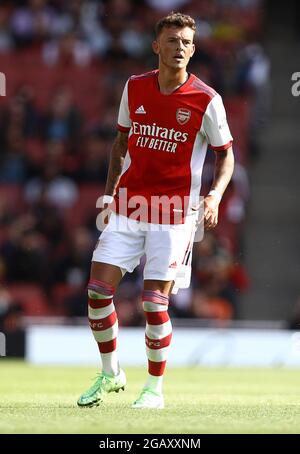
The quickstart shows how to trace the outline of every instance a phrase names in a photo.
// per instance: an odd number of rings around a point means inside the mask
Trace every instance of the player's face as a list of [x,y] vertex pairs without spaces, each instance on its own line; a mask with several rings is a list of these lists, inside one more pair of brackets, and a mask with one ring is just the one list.
[[191,57],[194,53],[195,49],[193,42],[194,33],[192,29],[188,27],[181,28],[171,27],[170,28],[164,27],[157,39],[153,44],[153,49],[155,53],[159,55],[160,64],[175,70],[185,69]]

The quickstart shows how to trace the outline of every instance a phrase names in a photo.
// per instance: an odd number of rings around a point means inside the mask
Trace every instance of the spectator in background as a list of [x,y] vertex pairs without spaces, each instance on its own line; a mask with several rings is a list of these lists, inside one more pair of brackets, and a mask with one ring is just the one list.
[[51,23],[54,18],[54,11],[48,4],[47,0],[29,0],[28,5],[19,7],[13,12],[11,19],[11,28],[16,47],[22,47],[30,45],[37,41],[43,41],[49,37],[51,28]]
[[49,41],[44,44],[42,51],[42,58],[45,64],[49,66],[58,66],[65,67],[71,65],[82,67],[86,67],[91,63],[92,55],[90,48],[86,42],[78,38],[76,32],[70,31],[56,40]]
[[5,145],[0,152],[0,183],[24,183],[26,179],[27,175],[27,159],[25,155],[25,144],[24,137],[21,132],[18,128],[12,127],[7,132],[5,140]]
[[60,164],[54,161],[54,162],[49,159],[45,164],[41,175],[33,178],[25,185],[25,200],[30,204],[38,202],[41,198],[45,198],[48,203],[61,210],[66,208],[70,209],[77,199],[78,195],[78,190],[76,184],[69,178],[62,175],[62,170]]
[[88,276],[88,266],[90,262],[90,257],[94,247],[93,236],[86,227],[77,227],[68,239],[66,239],[66,248],[61,258],[54,264],[55,280],[59,282],[69,282],[76,285],[83,285],[86,283]]
[[0,5],[0,54],[7,54],[12,50],[13,46],[13,40],[10,32],[9,25],[10,13],[8,9]]
[[34,220],[29,214],[18,218],[11,224],[8,237],[1,247],[0,253],[4,260],[6,269],[6,278],[8,282],[36,282],[45,285],[48,280],[48,276],[51,271],[47,258],[49,254],[49,245],[47,239],[34,228]]
[[58,282],[65,283],[68,287],[68,291],[62,303],[65,312],[68,316],[75,317],[87,316],[86,299],[86,283],[88,279],[87,268],[94,245],[93,236],[87,228],[79,227],[74,232],[70,239],[66,239],[66,247],[60,257],[53,261],[54,277],[54,282]]
[[56,248],[60,248],[60,247],[65,241],[65,236],[66,234],[64,226],[64,220],[62,214],[54,205],[49,203],[43,195],[34,202],[29,208],[29,211],[34,218],[35,225],[35,229],[46,238],[51,245],[51,253],[49,259],[56,252]]
[[45,116],[44,121],[44,137],[47,139],[68,141],[72,149],[77,149],[78,143],[78,139],[80,138],[81,128],[81,115],[74,103],[72,93],[70,88],[66,86],[60,86],[53,94],[53,95],[49,110]]
[[12,303],[12,298],[10,294],[4,288],[0,288],[0,331],[2,331],[3,327],[3,321],[6,313],[8,312],[10,304]]
[[4,284],[18,282],[35,283],[42,286],[47,290],[53,283],[53,268],[54,260],[60,252],[60,249],[65,241],[65,237],[64,226],[59,215],[59,211],[52,206],[47,205],[46,201],[40,200],[37,204],[30,207],[27,214],[22,214],[22,206],[12,206],[1,199],[0,212],[0,233],[1,237],[0,250],[0,282]]
[[61,176],[68,177],[73,180],[77,181],[77,174],[80,164],[79,155],[73,151],[70,144],[68,141],[60,139],[50,139],[45,143],[46,147],[46,156],[38,165],[37,174],[40,174],[46,162],[48,165],[56,167],[60,170]]
[[0,332],[5,333],[5,344],[6,356],[10,358],[15,357],[25,357],[25,333],[23,320],[24,312],[22,306],[18,301],[14,301],[9,292],[4,289],[0,289]]
[[141,22],[135,18],[129,19],[127,28],[123,31],[120,37],[120,41],[123,49],[125,50],[126,54],[135,59],[139,58],[147,52],[151,36],[143,31],[143,26]]
[[69,290],[68,295],[63,299],[62,306],[66,315],[69,317],[87,317],[86,298],[85,285],[82,283],[78,283],[76,279],[75,281],[68,281]]
[[126,284],[124,283],[118,290],[116,297],[116,303],[118,307],[118,320],[120,326],[143,326],[143,313],[142,308],[140,302],[140,289],[128,283]]
[[251,150],[251,154],[254,158],[258,156],[260,148],[261,135],[269,114],[270,108],[271,89],[270,72],[270,61],[263,48],[259,43],[251,43],[242,48],[239,54],[239,64],[237,68],[237,84],[239,90],[250,94],[253,100],[251,107],[251,112],[249,136]]
[[79,182],[94,183],[98,183],[105,182],[107,173],[110,147],[110,142],[104,139],[100,131],[95,130],[87,134],[83,142],[81,156],[81,163],[78,170],[77,178]]
[[234,257],[222,243],[224,238],[218,239],[213,232],[206,232],[204,238],[201,242],[195,243],[193,257],[195,272],[193,278],[193,295],[191,299],[190,315],[194,317],[228,320],[236,317],[238,313],[238,300],[239,294],[247,289],[249,285],[249,280],[245,270],[241,264],[234,262]]
[[235,294],[231,279],[231,269],[233,265],[233,258],[220,244],[212,233],[206,232],[203,241],[194,244],[194,262],[195,272],[193,281],[195,290],[193,296],[191,309],[194,316],[202,318],[231,319],[234,313],[234,309],[236,305]]
[[86,299],[86,283],[88,279],[88,265],[90,261],[90,257],[94,246],[94,239],[92,234],[86,227],[78,227],[73,233],[70,238],[65,239],[66,247],[58,257],[53,261],[54,279],[55,283],[66,283],[69,289],[62,303],[65,312],[68,316],[75,317],[87,316]]
[[234,315],[236,303],[234,289],[230,279],[230,274],[232,263],[230,257],[214,257],[211,263],[211,268],[206,269],[201,271],[199,270],[197,286],[194,291],[191,306],[191,310],[193,317],[218,320],[231,320]]
[[80,18],[81,24],[81,28],[86,40],[93,55],[102,56],[106,54],[109,47],[111,43],[111,37],[108,30],[103,26],[103,21],[102,21],[104,10],[104,6],[103,2],[90,1],[90,2],[84,4],[81,10],[81,14]]
[[0,124],[0,142],[5,145],[7,135],[11,129],[18,130],[18,132],[26,137],[34,137],[38,136],[40,126],[41,116],[35,105],[35,97],[34,88],[27,84],[23,84],[17,88],[16,92],[10,101],[7,107],[3,112]]

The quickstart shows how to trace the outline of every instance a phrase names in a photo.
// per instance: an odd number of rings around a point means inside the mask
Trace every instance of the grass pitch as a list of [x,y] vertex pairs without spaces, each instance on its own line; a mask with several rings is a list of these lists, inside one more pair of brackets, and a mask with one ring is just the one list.
[[96,433],[100,434],[125,433],[157,434],[162,433],[176,434],[229,433],[300,433],[300,370],[276,369],[187,368],[167,370],[165,381],[165,394],[166,408],[162,410],[134,410],[129,407],[138,394],[144,382],[146,371],[139,368],[126,368],[128,384],[124,392],[110,394],[104,404],[99,407],[88,409],[81,409],[76,406],[77,397],[91,384],[96,372],[95,368],[72,367],[44,367],[32,366],[22,362],[13,362],[0,359],[0,433]]

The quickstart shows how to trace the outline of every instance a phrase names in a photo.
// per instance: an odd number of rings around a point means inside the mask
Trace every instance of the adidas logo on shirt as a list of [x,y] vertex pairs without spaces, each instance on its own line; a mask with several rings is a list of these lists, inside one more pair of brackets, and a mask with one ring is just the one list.
[[146,112],[143,105],[142,105],[136,109],[135,113],[138,114],[146,114]]

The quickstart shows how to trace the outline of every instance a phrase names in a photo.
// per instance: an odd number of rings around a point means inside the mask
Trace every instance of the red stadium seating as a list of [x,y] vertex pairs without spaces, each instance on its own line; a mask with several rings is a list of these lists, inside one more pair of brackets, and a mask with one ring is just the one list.
[[234,141],[233,146],[238,154],[237,159],[242,165],[248,165],[249,139],[249,126],[250,114],[251,100],[246,97],[234,96],[235,97],[226,98],[224,101],[227,113],[228,121]]
[[89,217],[94,217],[96,221],[96,216],[98,211],[96,207],[96,202],[99,197],[104,194],[104,187],[100,184],[84,184],[79,186],[79,196],[75,204],[69,209],[65,210],[65,220],[67,227],[73,228],[82,224],[87,221]]
[[24,314],[27,316],[40,316],[53,315],[50,308],[48,304],[47,297],[40,286],[32,284],[21,283],[19,284],[11,284],[6,287],[8,291],[11,295],[14,300],[20,303],[24,310]]
[[31,86],[34,92],[37,106],[44,110],[48,107],[55,89],[62,85],[70,87],[74,96],[74,100],[88,120],[92,121],[98,118],[102,111],[104,98],[103,93],[103,72],[100,67],[96,65],[92,65],[83,68],[75,66],[59,66],[49,67],[42,62],[40,53],[33,52],[24,52],[16,54],[1,55],[1,70],[6,76],[7,82],[7,96],[0,98],[1,104],[5,104],[21,85],[26,84]]

